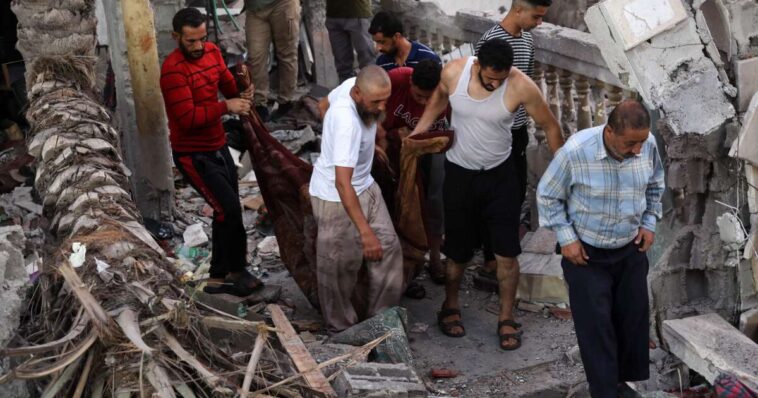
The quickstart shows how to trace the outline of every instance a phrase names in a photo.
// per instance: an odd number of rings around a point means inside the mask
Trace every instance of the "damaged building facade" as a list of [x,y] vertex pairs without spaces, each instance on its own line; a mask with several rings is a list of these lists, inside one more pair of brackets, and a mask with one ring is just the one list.
[[[758,138],[758,95],[758,3],[746,0],[646,0],[624,1],[609,0],[572,3],[571,12],[559,13],[560,5],[552,8],[545,20],[561,22],[562,26],[545,23],[534,30],[536,53],[535,81],[544,92],[553,111],[560,119],[565,135],[604,122],[609,110],[624,97],[639,97],[655,114],[654,132],[666,166],[667,190],[664,199],[664,218],[658,225],[655,245],[650,254],[652,267],[648,278],[652,307],[651,336],[666,348],[664,321],[716,312],[756,342],[755,327],[758,302],[758,256],[756,241],[758,234],[758,176]],[[470,45],[504,16],[504,9],[493,13],[462,9],[451,17],[431,4],[397,0],[384,0],[381,6],[401,14],[409,36],[453,57],[471,53]],[[535,185],[550,160],[543,133],[537,129],[527,151],[531,184]]]

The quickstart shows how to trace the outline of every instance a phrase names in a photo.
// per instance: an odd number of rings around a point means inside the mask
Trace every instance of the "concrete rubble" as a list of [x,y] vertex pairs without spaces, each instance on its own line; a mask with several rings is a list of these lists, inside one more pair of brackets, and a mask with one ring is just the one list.
[[[26,309],[27,290],[30,285],[23,253],[26,243],[23,227],[17,225],[12,226],[0,227],[0,304],[0,347],[5,347],[13,338],[20,323],[22,312]],[[19,380],[8,384],[0,384],[0,396],[22,398],[30,396],[25,383]],[[9,369],[10,361],[8,357],[0,359],[0,374],[5,374]]]
[[428,391],[413,369],[404,364],[393,364],[366,363],[348,368],[339,375],[335,381],[335,389],[340,397],[384,397],[415,398],[428,397]]
[[[646,103],[660,109],[675,134],[709,134],[717,130],[736,114],[729,97],[736,95],[736,91],[720,80],[720,74],[713,60],[705,55],[705,46],[698,31],[699,26],[681,0],[636,0],[631,2],[608,0],[588,8],[585,20],[603,55],[610,70],[615,73],[624,84],[637,90]],[[704,107],[709,112],[701,112]]]
[[721,373],[732,374],[754,391],[758,391],[758,362],[754,359],[758,357],[758,344],[748,338],[718,315],[713,313],[688,318],[664,321],[663,334],[669,350],[678,357],[692,369],[696,371],[712,384]]

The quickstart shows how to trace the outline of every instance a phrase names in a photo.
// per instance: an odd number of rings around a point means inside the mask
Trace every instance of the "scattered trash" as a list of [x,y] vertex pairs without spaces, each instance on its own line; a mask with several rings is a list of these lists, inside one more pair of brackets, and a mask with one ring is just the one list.
[[423,333],[427,331],[429,327],[429,325],[424,323],[414,323],[414,324],[410,330],[410,333]]
[[572,319],[572,314],[570,309],[566,309],[555,307],[551,307],[548,309],[550,314],[554,317],[561,320],[567,321]]
[[72,252],[69,257],[69,261],[72,267],[77,268],[81,267],[85,261],[86,250],[86,246],[79,242],[74,242],[72,245]]
[[204,231],[202,223],[196,223],[186,228],[183,234],[184,242],[185,246],[190,247],[194,247],[202,245],[209,241],[208,237]]
[[280,255],[279,246],[277,240],[275,236],[268,236],[258,243],[257,249],[260,256],[271,256],[273,255],[279,257]]
[[103,281],[107,283],[112,280],[114,276],[113,272],[109,271],[110,265],[105,262],[95,258],[96,265],[98,274]]
[[538,303],[529,302],[529,301],[520,300],[518,303],[517,307],[519,310],[536,313],[540,313],[545,309],[545,305]]
[[436,379],[451,378],[456,378],[459,374],[458,370],[443,368],[434,368],[430,370],[430,377]]
[[202,208],[201,212],[199,213],[205,217],[213,217],[214,211],[212,207],[206,204],[202,207]]
[[256,196],[249,196],[245,198],[241,201],[242,206],[252,210],[256,210],[256,211],[264,204],[263,197],[260,195]]
[[182,245],[176,248],[174,252],[177,258],[184,259],[188,260],[197,265],[206,258],[210,255],[210,251],[204,248],[196,247],[190,247]]
[[161,240],[171,239],[174,235],[173,227],[168,223],[162,222],[149,218],[144,218],[143,220],[145,228],[147,229],[154,238],[160,241]]
[[241,180],[240,178],[240,182],[257,182],[257,178],[254,172],[254,171],[251,170],[250,172],[245,175]]
[[271,136],[279,141],[289,150],[294,154],[298,154],[305,145],[316,140],[316,136],[312,128],[309,125],[299,130],[279,130],[271,132]]

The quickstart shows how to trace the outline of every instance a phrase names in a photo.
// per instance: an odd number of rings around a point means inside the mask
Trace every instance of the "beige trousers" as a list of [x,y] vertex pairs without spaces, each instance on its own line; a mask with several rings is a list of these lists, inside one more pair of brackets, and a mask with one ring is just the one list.
[[255,105],[262,105],[266,103],[269,92],[269,76],[268,72],[270,43],[273,39],[278,66],[279,83],[277,100],[281,103],[293,101],[298,77],[298,51],[300,16],[300,0],[277,0],[271,4],[258,11],[246,11],[246,34],[248,57],[252,64],[252,79],[255,86],[255,92],[254,99]]
[[379,187],[375,182],[371,187],[357,196],[363,213],[382,246],[383,256],[381,261],[368,262],[363,259],[363,250],[359,232],[349,217],[341,202],[331,202],[311,197],[314,216],[318,225],[317,252],[317,274],[318,292],[322,314],[329,333],[334,333],[344,330],[360,321],[351,302],[361,268],[365,265],[369,280],[368,292],[356,292],[366,296],[367,316],[370,317],[399,304],[403,291],[404,283],[402,250]]

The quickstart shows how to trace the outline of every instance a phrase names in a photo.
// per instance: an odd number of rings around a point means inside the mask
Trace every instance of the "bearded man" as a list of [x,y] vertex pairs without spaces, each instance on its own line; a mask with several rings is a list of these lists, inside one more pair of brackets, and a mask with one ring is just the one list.
[[[177,12],[173,19],[173,36],[178,46],[164,61],[161,72],[160,85],[169,121],[170,139],[174,162],[180,172],[213,209],[212,236],[212,254],[209,278],[203,291],[210,294],[223,293],[246,297],[262,286],[261,282],[247,271],[247,237],[243,223],[239,195],[237,171],[227,146],[225,133],[221,123],[221,116],[229,113],[241,115],[250,112],[253,87],[239,93],[234,79],[224,62],[219,48],[207,40],[206,18],[196,8],[186,8]],[[218,91],[222,92],[227,99],[219,102]]]
[[369,288],[366,292],[367,309],[366,316],[371,317],[399,303],[404,282],[401,246],[379,187],[371,176],[377,124],[383,118],[386,104],[391,92],[391,82],[386,72],[378,66],[370,65],[362,69],[356,78],[348,79],[330,93],[319,105],[324,118],[322,135],[321,154],[314,166],[309,188],[314,217],[318,225],[317,251],[317,281],[321,311],[329,334],[345,330],[360,320],[351,302],[360,270],[365,263],[369,278]]
[[[513,67],[513,51],[505,39],[493,39],[482,43],[477,57],[467,57],[450,61],[443,69],[441,79],[411,136],[428,130],[449,104],[452,110],[451,125],[456,137],[452,146],[446,153],[445,176],[443,191],[445,238],[443,252],[447,257],[446,298],[438,315],[438,325],[443,333],[452,337],[463,337],[465,333],[461,316],[459,297],[460,284],[466,264],[486,239],[495,254],[500,302],[498,330],[501,349],[514,350],[521,346],[521,325],[514,320],[513,308],[519,277],[517,257],[521,252],[519,237],[519,223],[521,203],[521,180],[512,151],[512,126],[520,106],[545,130],[547,137],[560,137],[560,127],[535,83],[519,69]],[[552,150],[562,145],[561,139],[547,139]]]
[[404,35],[402,23],[398,17],[388,12],[383,11],[376,14],[372,20],[368,31],[374,41],[376,49],[380,54],[375,63],[388,71],[400,67],[406,66],[415,68],[417,64],[423,60],[430,59],[441,65],[441,60],[434,51],[427,46],[416,41],[410,41]]

